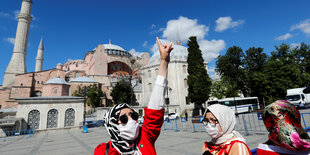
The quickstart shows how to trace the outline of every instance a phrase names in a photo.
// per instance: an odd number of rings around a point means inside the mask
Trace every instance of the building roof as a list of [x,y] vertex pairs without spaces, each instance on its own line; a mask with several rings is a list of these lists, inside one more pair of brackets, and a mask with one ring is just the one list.
[[15,107],[10,107],[12,108],[8,108],[0,109],[0,113],[12,113],[17,112],[17,108]]
[[[170,55],[170,61],[187,61],[187,58],[188,52],[186,47],[179,45],[173,45],[173,50]],[[157,50],[150,59],[150,60],[147,66],[159,65],[160,63],[160,55],[159,50]]]
[[98,82],[93,79],[85,76],[81,76],[83,77],[78,77],[71,80],[70,82],[78,82],[89,83],[93,83]]
[[45,83],[48,84],[59,84],[68,85],[68,84],[65,80],[58,77],[50,79]]
[[123,48],[117,45],[111,44],[104,44],[102,45],[106,48],[104,49],[109,49],[116,50],[125,51]]

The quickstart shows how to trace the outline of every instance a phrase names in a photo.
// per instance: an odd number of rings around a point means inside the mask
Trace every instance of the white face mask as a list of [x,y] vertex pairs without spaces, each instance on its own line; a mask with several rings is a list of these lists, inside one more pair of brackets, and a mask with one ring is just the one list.
[[126,124],[122,124],[118,125],[120,133],[120,137],[121,137],[126,140],[130,140],[128,141],[134,140],[138,137],[139,133],[139,123],[136,121],[132,119],[129,119],[127,123]]
[[222,133],[218,131],[218,129],[219,125],[217,124],[206,123],[208,124],[205,126],[205,129],[207,133],[211,138],[215,139],[219,138],[222,134]]

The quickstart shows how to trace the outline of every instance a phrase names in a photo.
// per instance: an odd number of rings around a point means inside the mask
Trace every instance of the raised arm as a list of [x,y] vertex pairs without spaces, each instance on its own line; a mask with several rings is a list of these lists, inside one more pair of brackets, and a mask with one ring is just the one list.
[[162,45],[162,44],[157,36],[157,41],[159,48],[160,55],[161,59],[157,77],[156,80],[150,99],[148,106],[149,109],[164,109],[164,102],[165,104],[164,96],[166,89],[165,89],[167,85],[168,81],[167,82],[168,65],[170,61],[170,53],[173,49],[172,47],[172,43]]

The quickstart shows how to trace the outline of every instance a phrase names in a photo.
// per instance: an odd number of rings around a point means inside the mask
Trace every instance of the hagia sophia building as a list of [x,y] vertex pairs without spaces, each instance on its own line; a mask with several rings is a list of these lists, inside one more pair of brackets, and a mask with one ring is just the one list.
[[[44,48],[43,39],[41,38],[37,52],[35,72],[26,72],[26,59],[29,31],[32,18],[31,16],[32,0],[21,0],[22,4],[20,12],[18,16],[18,23],[15,42],[12,57],[5,71],[3,80],[3,84],[0,88],[0,130],[32,128],[39,130],[44,130],[50,128],[62,128],[79,126],[84,120],[83,115],[84,111],[92,108],[84,105],[85,98],[72,96],[73,93],[80,87],[88,86],[92,84],[98,84],[104,93],[101,103],[103,107],[114,101],[110,94],[114,86],[120,79],[127,78],[131,79],[133,87],[137,100],[140,115],[142,109],[147,106],[157,73],[160,59],[159,51],[155,52],[151,58],[148,52],[143,53],[140,57],[134,57],[120,46],[109,43],[105,44],[100,44],[92,50],[86,53],[83,59],[66,61],[64,64],[58,63],[53,69],[41,70],[44,63]],[[167,110],[181,114],[185,112],[189,114],[195,106],[187,100],[187,48],[183,46],[179,43],[173,45],[173,50],[169,67],[168,79],[169,83],[166,98],[170,98],[170,103]],[[102,120],[103,112],[99,107],[97,114],[97,118]]]

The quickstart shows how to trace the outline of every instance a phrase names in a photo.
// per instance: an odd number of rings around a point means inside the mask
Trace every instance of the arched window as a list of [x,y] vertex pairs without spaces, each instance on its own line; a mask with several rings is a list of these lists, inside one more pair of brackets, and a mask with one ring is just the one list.
[[187,73],[187,70],[186,65],[183,65],[183,73]]
[[52,109],[48,111],[47,120],[47,128],[56,128],[58,125],[58,110],[54,109]]
[[152,83],[147,84],[149,85],[149,92],[152,92]]
[[151,78],[151,70],[148,70],[148,77]]
[[70,108],[66,110],[65,115],[65,127],[72,126],[76,125],[75,124],[75,113],[74,109]]
[[78,77],[80,77],[80,75],[77,71],[75,74],[76,79]]
[[40,121],[40,112],[37,110],[31,110],[28,115],[28,123],[27,123],[29,127],[29,128],[34,129],[39,129]]
[[42,96],[42,92],[40,91],[35,91],[34,97]]
[[187,79],[184,79],[184,88],[188,89],[186,88],[188,88],[187,82]]
[[54,94],[57,94],[58,90],[56,87],[53,91]]
[[158,70],[160,69],[156,68],[155,71],[155,78],[158,73]]

